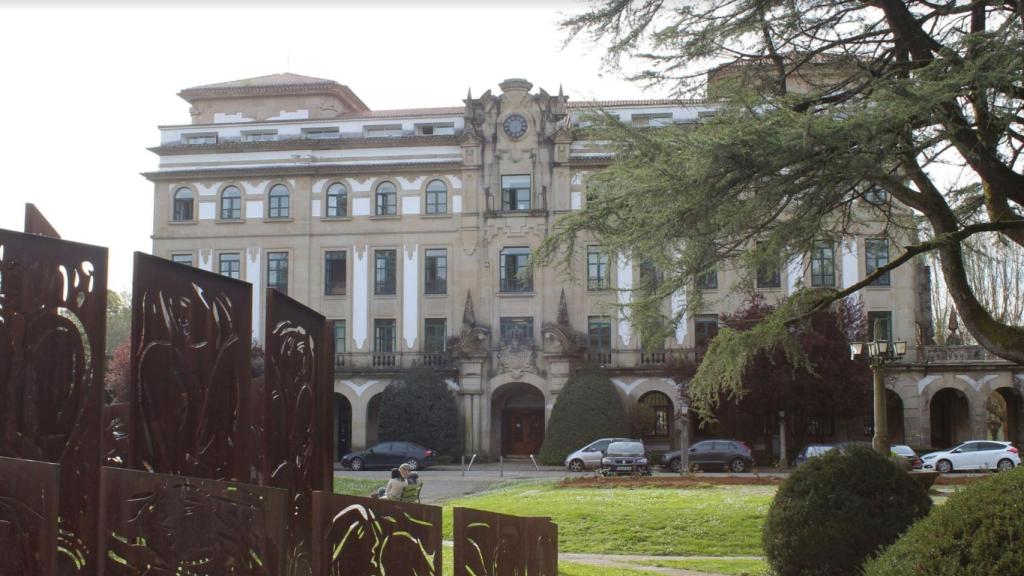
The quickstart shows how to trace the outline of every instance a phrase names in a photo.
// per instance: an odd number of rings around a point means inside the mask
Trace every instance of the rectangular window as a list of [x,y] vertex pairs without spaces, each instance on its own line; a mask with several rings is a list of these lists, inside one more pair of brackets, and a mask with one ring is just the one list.
[[236,253],[223,253],[218,256],[218,268],[221,275],[236,279],[240,279],[240,254]]
[[172,262],[189,266],[193,266],[193,258],[192,254],[172,254],[170,258]]
[[867,314],[868,327],[867,325],[868,341],[873,341],[876,339],[875,328],[876,321],[881,321],[880,327],[882,331],[878,336],[878,340],[893,341],[892,330],[892,311],[869,311]]
[[364,131],[366,137],[398,137],[402,136],[402,127],[399,123],[395,125],[369,126],[365,127]]
[[672,113],[658,113],[656,114],[633,114],[631,117],[631,122],[634,127],[658,127],[667,126],[673,124]]
[[416,124],[416,133],[419,135],[454,135],[455,131],[454,124],[450,123],[440,123],[436,124]]
[[340,129],[336,127],[321,127],[319,128],[307,128],[302,130],[302,135],[303,139],[333,139],[340,138]]
[[447,249],[426,249],[425,254],[424,290],[426,294],[446,294],[447,290]]
[[639,265],[639,274],[640,288],[649,293],[657,289],[661,284],[663,280],[663,274],[651,260],[644,260]]
[[695,348],[702,350],[706,350],[712,338],[717,334],[719,326],[717,316],[712,314],[695,315]]
[[423,351],[426,353],[443,353],[445,350],[447,334],[446,329],[447,321],[443,318],[429,318],[424,320],[424,347]]
[[588,337],[587,341],[588,349],[593,352],[606,352],[611,350],[611,321],[609,316],[590,316],[588,319]]
[[871,204],[878,205],[884,204],[888,198],[886,190],[877,186],[873,186],[866,191],[865,191],[862,197],[867,202]]
[[711,269],[697,276],[696,283],[697,288],[703,290],[714,290],[718,289],[718,276],[716,267],[712,267]]
[[529,267],[529,261],[530,249],[525,247],[504,248],[500,253],[500,291],[505,292],[531,292],[533,288],[532,278]]
[[376,319],[374,322],[374,353],[393,353],[396,349],[396,331],[395,326],[397,322],[393,319]]
[[252,132],[243,132],[243,140],[246,142],[251,142],[274,141],[277,139],[277,131],[254,131]]
[[[758,266],[756,273],[756,288],[766,288],[770,289],[781,288],[781,273],[780,268],[776,265],[767,264]],[[762,253],[762,257],[767,257],[768,255]],[[761,246],[759,242],[759,251]]]
[[276,289],[287,295],[288,289],[288,253],[284,252],[267,252],[267,287]]
[[346,294],[347,282],[347,253],[344,251],[327,251],[325,254],[324,275],[325,281],[325,295],[342,295]]
[[508,176],[502,176],[502,211],[529,211],[531,208],[531,175],[510,175]]
[[836,282],[835,277],[835,256],[834,247],[829,241],[816,241],[813,245],[811,253],[811,284],[815,287],[834,287]]
[[192,134],[185,136],[185,143],[190,145],[207,144],[217,144],[218,140],[217,134]]
[[[864,240],[865,246],[866,274],[869,275],[875,272],[879,268],[884,266],[889,263],[889,239],[869,238]],[[890,273],[886,272],[876,279],[872,284],[878,286],[890,286]]]
[[375,250],[375,282],[374,293],[377,295],[392,295],[396,294],[396,250]]
[[337,367],[345,366],[345,357],[347,345],[346,321],[342,319],[332,321],[332,330],[334,349],[334,365]]
[[502,317],[500,320],[500,338],[502,343],[508,343],[514,340],[522,342],[533,342],[533,317]]
[[596,246],[588,247],[587,258],[587,288],[592,291],[605,290],[610,289],[610,272],[608,255],[604,253]]

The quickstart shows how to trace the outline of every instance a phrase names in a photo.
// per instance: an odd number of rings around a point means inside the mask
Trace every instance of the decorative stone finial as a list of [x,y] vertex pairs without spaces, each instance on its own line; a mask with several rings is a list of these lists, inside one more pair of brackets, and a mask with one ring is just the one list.
[[950,332],[946,339],[946,345],[962,345],[963,343],[962,337],[958,333],[959,326],[958,323],[958,317],[956,313],[951,313],[948,324],[948,328]]
[[472,329],[475,325],[475,315],[471,297],[471,293],[468,289],[464,309],[463,319],[462,322],[465,330]]
[[529,92],[533,85],[527,80],[519,78],[514,78],[508,79],[499,84],[499,88],[504,92],[516,91]]
[[559,308],[557,319],[558,324],[565,327],[569,326],[569,317],[566,298],[564,288],[561,289]]

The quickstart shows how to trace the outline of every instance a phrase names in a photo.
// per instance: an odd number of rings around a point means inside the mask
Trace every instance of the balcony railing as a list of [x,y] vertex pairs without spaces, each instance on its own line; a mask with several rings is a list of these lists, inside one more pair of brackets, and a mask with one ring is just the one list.
[[500,291],[505,293],[528,292],[533,292],[533,283],[531,277],[522,278],[515,276],[503,277],[500,280]]
[[655,351],[641,351],[640,361],[641,365],[648,366],[658,366],[667,364],[668,358],[668,353],[664,350],[659,350]]
[[424,290],[426,294],[445,294],[447,291],[447,281],[445,277],[440,279],[426,279],[424,285]]
[[590,291],[599,291],[608,290],[610,287],[610,279],[606,277],[593,277],[587,279],[587,289]]
[[363,352],[361,353],[341,353],[335,354],[334,361],[335,372],[386,371],[394,371],[424,365],[439,369],[450,369],[452,365],[448,353],[400,352]]
[[612,355],[611,351],[605,350],[588,350],[586,355],[587,357],[587,361],[593,364],[604,366],[610,365],[612,361]]

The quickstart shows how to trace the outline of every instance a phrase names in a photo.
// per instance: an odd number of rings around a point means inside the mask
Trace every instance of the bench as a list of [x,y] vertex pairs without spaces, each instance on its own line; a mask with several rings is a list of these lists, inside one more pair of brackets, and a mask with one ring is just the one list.
[[400,502],[413,503],[420,503],[420,493],[422,489],[422,483],[418,483],[416,484],[408,485],[403,489]]

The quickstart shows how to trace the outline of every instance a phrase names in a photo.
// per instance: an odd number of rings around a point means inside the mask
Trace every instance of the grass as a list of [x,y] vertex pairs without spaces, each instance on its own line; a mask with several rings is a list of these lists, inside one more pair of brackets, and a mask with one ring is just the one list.
[[689,559],[687,560],[659,560],[639,562],[641,565],[691,570],[727,576],[760,576],[768,573],[768,565],[764,560],[746,559]]
[[376,479],[359,479],[344,477],[334,477],[334,493],[339,494],[361,496],[367,496],[387,482]]
[[[652,576],[652,572],[640,569],[634,570],[615,567],[603,567],[584,564],[560,561],[558,575],[563,576]],[[445,545],[442,557],[442,576],[452,576],[454,572],[453,560],[454,554],[451,546]]]
[[761,555],[761,529],[776,487],[768,486],[735,486],[677,489],[595,489],[559,488],[553,481],[520,484],[449,501],[445,507],[444,538],[452,539],[450,507],[457,506],[524,516],[548,516],[559,526],[559,550],[566,552],[698,556]]

